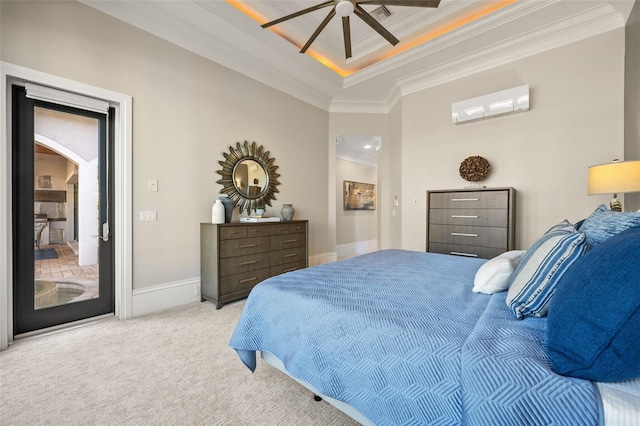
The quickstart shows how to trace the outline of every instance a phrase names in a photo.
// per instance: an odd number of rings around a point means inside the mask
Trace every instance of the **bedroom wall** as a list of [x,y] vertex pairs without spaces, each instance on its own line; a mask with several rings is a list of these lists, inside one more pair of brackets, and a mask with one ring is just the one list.
[[377,189],[377,168],[370,166],[338,158],[336,158],[336,248],[339,260],[376,249],[378,236],[378,205],[375,210],[344,210],[343,206],[344,194],[343,184],[345,180],[375,184]]
[[[546,229],[565,218],[574,221],[584,218],[601,203],[609,203],[610,195],[587,196],[587,169],[589,165],[607,162],[624,155],[623,131],[624,59],[624,30],[623,28],[542,53],[403,97],[402,166],[403,249],[425,250],[425,227],[426,190],[431,189],[463,188],[468,185],[459,177],[458,168],[461,161],[470,155],[482,155],[490,161],[493,170],[484,184],[493,187],[513,186],[517,191],[517,218],[516,245],[522,249],[528,248]],[[529,112],[455,125],[451,121],[451,103],[523,84],[531,86],[531,108]]]
[[[387,190],[389,196],[385,200],[386,204],[379,203],[379,207],[382,212],[386,213],[386,219],[381,225],[381,229],[380,234],[382,238],[381,248],[386,249],[393,248],[398,249],[402,248],[402,160],[402,121],[403,103],[401,98],[391,110],[388,115],[388,124],[389,132],[388,143],[383,148],[383,161],[379,160],[378,165],[379,180]],[[398,205],[394,206],[390,203],[397,197]]]
[[[276,160],[281,183],[274,207],[267,210],[278,215],[281,203],[292,203],[296,209],[296,219],[309,219],[311,257],[321,257],[335,249],[327,237],[328,211],[315,207],[328,199],[328,113],[189,52],[77,2],[61,1],[1,2],[0,58],[4,61],[133,96],[133,289],[199,278],[199,223],[210,221],[212,204],[221,186],[215,183],[223,150],[236,141],[249,140],[265,146]],[[158,222],[138,222],[140,210],[157,210]],[[158,179],[158,192],[147,192],[147,179]]]
[[[640,41],[640,5],[636,2],[626,25],[625,34],[625,145],[625,160],[640,160],[640,154]],[[625,195],[625,210],[634,211],[640,209],[640,193],[634,193]]]

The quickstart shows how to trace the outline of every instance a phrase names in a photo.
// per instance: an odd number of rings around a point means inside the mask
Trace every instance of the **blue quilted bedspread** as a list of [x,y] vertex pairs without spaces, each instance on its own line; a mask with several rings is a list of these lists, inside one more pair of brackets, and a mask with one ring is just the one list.
[[484,260],[399,250],[383,250],[343,261],[292,272],[268,279],[254,288],[247,301],[230,343],[250,370],[256,369],[256,351],[266,351],[280,359],[291,375],[311,385],[323,394],[345,402],[378,425],[423,425],[595,425],[601,423],[602,411],[597,387],[590,382],[561,376],[551,371],[545,349],[545,318],[534,318],[518,321],[513,318],[505,303],[506,292],[487,295],[472,292],[474,274]]

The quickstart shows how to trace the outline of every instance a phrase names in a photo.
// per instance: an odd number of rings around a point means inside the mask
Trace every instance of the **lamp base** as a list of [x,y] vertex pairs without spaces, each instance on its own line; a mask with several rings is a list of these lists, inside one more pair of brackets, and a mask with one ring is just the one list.
[[614,195],[614,197],[610,202],[610,209],[611,211],[622,212],[622,204]]

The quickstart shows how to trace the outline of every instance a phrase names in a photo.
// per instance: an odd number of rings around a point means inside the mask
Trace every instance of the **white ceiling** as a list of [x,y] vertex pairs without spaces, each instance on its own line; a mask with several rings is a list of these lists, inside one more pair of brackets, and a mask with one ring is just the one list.
[[[139,0],[133,1],[101,0],[80,0],[85,4],[318,107],[331,111],[387,112],[401,96],[526,56],[624,26],[633,6],[634,0],[442,0],[438,9],[387,6],[395,14],[381,23],[402,42],[394,49],[383,38],[355,17],[351,17],[353,52],[353,59],[345,62],[341,20],[336,16],[309,49],[318,52],[342,68],[352,67],[351,74],[344,77],[308,55],[297,53],[328,12],[328,8],[295,18],[276,27],[286,38],[271,30],[261,28],[260,24],[317,4],[325,0],[241,0],[235,1],[261,15],[260,23],[225,0]],[[494,12],[399,53],[412,37],[437,29],[469,13],[475,13],[502,1],[511,3]],[[380,61],[379,55],[390,53],[396,55]],[[378,7],[362,5],[367,11]]]

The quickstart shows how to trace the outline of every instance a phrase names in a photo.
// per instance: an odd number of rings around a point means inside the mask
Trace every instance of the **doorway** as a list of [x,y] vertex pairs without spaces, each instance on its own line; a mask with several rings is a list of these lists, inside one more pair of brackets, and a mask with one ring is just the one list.
[[[379,185],[378,172],[378,154],[382,145],[380,136],[360,135],[343,135],[336,138],[336,239],[337,260],[342,260],[362,254],[377,250],[379,246],[378,236],[380,216],[378,202]],[[367,205],[356,207],[349,205],[345,206],[345,185],[358,185],[367,188]],[[373,192],[373,197],[368,193]]]
[[12,156],[13,306],[13,336],[115,312],[115,292],[113,268],[114,247],[112,235],[113,175],[109,165],[113,163],[114,110],[110,109],[104,113],[75,108],[28,97],[24,87],[12,86]]

